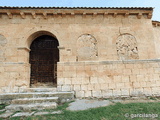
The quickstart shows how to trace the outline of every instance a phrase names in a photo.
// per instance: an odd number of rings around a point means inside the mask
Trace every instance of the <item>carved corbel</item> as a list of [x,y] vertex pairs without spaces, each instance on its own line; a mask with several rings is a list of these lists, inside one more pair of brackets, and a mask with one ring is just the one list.
[[47,19],[47,13],[43,13],[44,20],[45,19]]
[[155,27],[160,26],[160,23],[155,23],[155,25],[154,23]]
[[65,17],[66,15],[66,13],[62,13],[62,17]]
[[105,16],[107,19],[108,15],[108,12],[105,12],[104,14],[104,18]]
[[20,12],[21,17],[24,19],[25,19],[25,15],[24,12]]
[[126,19],[129,15],[129,13],[125,13],[125,17]]
[[55,13],[57,12],[53,13],[54,17],[57,17],[57,13]]
[[153,24],[156,28],[157,26],[158,25],[154,22],[152,22],[152,26]]
[[142,15],[142,13],[139,13],[137,16],[138,19],[141,19]]
[[153,18],[152,17],[152,14],[150,12],[147,17],[149,19]]
[[82,17],[83,15],[83,18],[86,18],[86,13],[83,13]]
[[159,24],[155,23],[155,27],[159,26],[157,25]]
[[71,13],[71,17],[74,17],[75,15],[75,13]]
[[93,17],[96,17],[97,15],[97,13],[93,13]]
[[114,13],[113,15],[114,19],[117,15],[117,13]]
[[7,14],[9,18],[10,19],[14,18],[13,17],[12,13],[8,12],[7,11]]
[[36,17],[36,13],[34,12],[31,13],[33,18],[34,20]]

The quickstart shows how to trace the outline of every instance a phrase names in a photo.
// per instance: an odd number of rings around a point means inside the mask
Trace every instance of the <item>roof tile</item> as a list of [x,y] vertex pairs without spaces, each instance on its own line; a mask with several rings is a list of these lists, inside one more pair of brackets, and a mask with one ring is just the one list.
[[153,10],[153,7],[34,7],[30,6],[26,7],[22,7],[14,6],[15,7],[7,6],[0,6],[0,9],[142,9],[149,10]]

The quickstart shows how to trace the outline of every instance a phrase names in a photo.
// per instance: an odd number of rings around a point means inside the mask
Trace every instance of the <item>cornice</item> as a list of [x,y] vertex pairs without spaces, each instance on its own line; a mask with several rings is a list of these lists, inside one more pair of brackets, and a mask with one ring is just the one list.
[[25,7],[20,8],[16,7],[0,7],[0,15],[7,15],[9,19],[13,19],[13,15],[20,15],[22,19],[25,19],[27,15],[32,15],[33,20],[34,19],[38,16],[36,15],[42,15],[44,19],[47,19],[49,15],[52,15],[54,17],[58,16],[62,16],[62,18],[66,16],[66,15],[70,15],[72,17],[76,15],[83,15],[81,16],[86,17],[88,15],[93,15],[91,16],[95,17],[99,15],[103,15],[104,17],[108,17],[108,15],[112,15],[113,17],[117,17],[117,15],[121,15],[125,17],[131,16],[132,15],[136,15],[139,20],[140,18],[141,20],[142,16],[147,16],[148,19],[151,19],[153,10],[153,8],[53,8],[49,8],[43,7],[45,8]]
[[160,27],[160,21],[152,21],[152,25],[156,27]]

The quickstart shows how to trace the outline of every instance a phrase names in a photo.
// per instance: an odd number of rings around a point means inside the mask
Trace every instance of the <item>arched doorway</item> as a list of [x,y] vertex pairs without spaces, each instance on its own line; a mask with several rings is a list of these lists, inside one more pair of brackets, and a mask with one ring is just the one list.
[[43,35],[41,36],[36,38],[32,43],[30,47],[31,51],[30,52],[30,60],[31,68],[30,85],[32,87],[51,87],[56,86],[57,80],[57,63],[59,60],[59,50],[58,48],[59,44],[57,39],[51,36],[47,35]]

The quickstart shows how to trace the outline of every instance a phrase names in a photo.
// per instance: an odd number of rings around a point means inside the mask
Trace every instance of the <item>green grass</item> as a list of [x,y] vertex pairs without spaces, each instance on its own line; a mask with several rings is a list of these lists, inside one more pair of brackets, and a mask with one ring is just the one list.
[[[4,104],[0,104],[0,110],[4,109],[6,105]],[[0,111],[0,114],[4,113],[6,111]],[[2,120],[1,117],[0,120]]]
[[4,109],[6,105],[4,104],[0,104],[0,110]]
[[[62,110],[63,112],[63,114],[57,115],[50,115],[36,116],[26,117],[28,118],[21,117],[11,118],[11,120],[131,120],[131,117],[125,117],[124,115],[127,113],[133,117],[132,114],[158,114],[159,116],[159,117],[154,119],[156,120],[160,120],[160,107],[160,103],[156,102],[152,103],[132,103],[126,104],[116,103],[115,105],[111,105],[109,106],[92,109],[80,111],[70,111],[66,110],[68,103],[63,104],[65,105],[58,106],[57,110]],[[150,120],[153,118],[134,118],[134,120]],[[51,110],[49,111],[54,111],[52,110]]]

